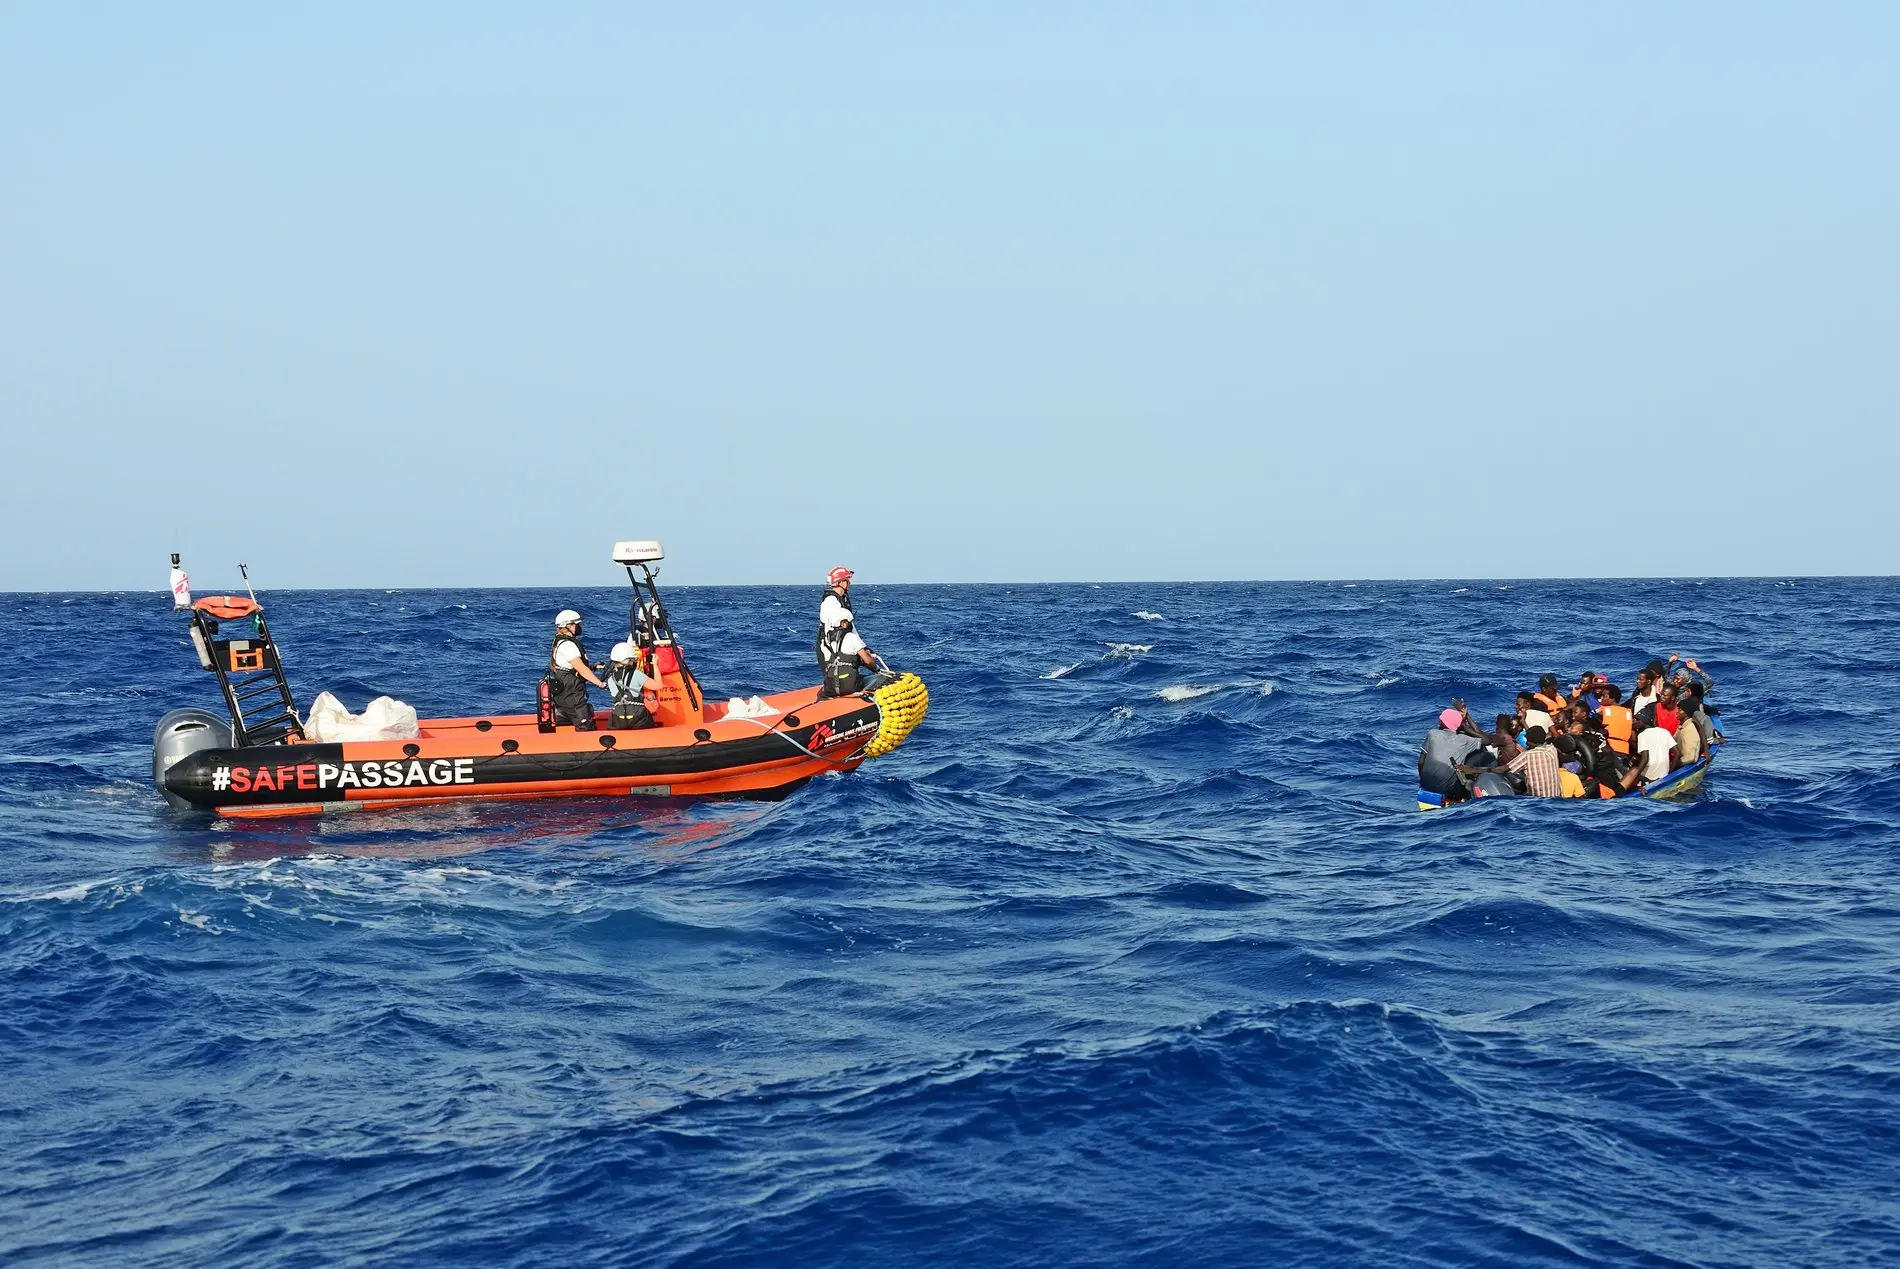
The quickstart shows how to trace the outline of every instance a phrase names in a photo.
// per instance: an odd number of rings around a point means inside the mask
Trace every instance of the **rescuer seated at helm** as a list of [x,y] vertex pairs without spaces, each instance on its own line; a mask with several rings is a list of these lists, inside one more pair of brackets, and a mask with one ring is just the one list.
[[657,682],[637,668],[638,648],[632,640],[625,640],[612,649],[607,684],[613,698],[610,727],[616,730],[649,728],[657,725],[645,701],[645,693],[657,690]]
[[855,632],[851,618],[847,615],[839,623],[820,635],[820,654],[825,676],[821,697],[833,697],[874,690],[895,681],[897,676],[881,668],[879,660]]
[[548,678],[556,722],[571,724],[578,730],[590,731],[595,729],[592,706],[587,691],[588,684],[605,689],[606,685],[587,662],[585,650],[581,643],[582,619],[579,612],[564,608],[555,619],[556,633],[549,661]]

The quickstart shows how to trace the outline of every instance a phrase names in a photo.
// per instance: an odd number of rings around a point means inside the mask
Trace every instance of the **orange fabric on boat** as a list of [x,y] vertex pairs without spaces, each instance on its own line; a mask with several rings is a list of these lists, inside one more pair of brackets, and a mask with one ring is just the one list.
[[193,608],[217,620],[235,620],[255,613],[260,606],[247,597],[223,596],[211,596],[199,600],[193,604]]

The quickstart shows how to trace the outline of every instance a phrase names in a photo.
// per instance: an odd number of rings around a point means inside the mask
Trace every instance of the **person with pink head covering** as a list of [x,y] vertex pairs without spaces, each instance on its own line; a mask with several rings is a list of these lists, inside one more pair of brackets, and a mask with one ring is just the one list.
[[1443,796],[1448,803],[1469,797],[1469,786],[1457,768],[1468,763],[1484,748],[1476,727],[1468,718],[1461,702],[1454,702],[1453,707],[1443,710],[1438,717],[1438,726],[1427,735],[1418,757],[1419,789]]

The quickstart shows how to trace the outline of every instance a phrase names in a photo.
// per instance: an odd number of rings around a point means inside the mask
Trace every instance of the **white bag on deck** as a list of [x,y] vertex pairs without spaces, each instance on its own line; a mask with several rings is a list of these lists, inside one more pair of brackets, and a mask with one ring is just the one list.
[[417,714],[413,707],[387,696],[378,697],[369,703],[361,715],[351,714],[333,694],[326,691],[318,694],[310,706],[305,723],[305,737],[311,741],[325,743],[413,738],[419,734]]

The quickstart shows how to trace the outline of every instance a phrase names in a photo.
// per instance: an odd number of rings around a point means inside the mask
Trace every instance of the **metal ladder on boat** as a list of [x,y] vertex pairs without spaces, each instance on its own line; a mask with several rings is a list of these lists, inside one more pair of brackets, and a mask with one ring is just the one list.
[[254,606],[245,615],[252,625],[251,638],[220,637],[219,623],[200,607],[192,612],[192,635],[203,667],[215,672],[232,721],[233,743],[239,747],[274,744],[302,734],[302,724],[262,609]]

